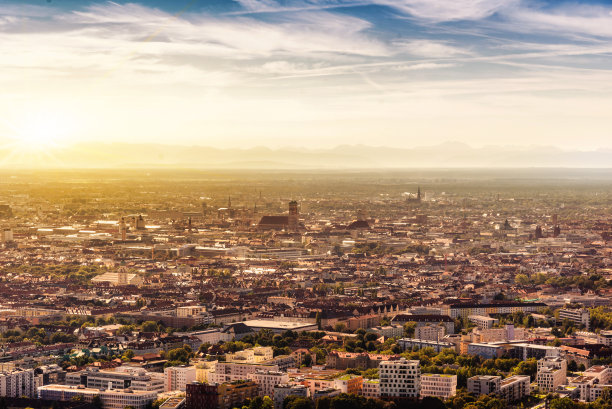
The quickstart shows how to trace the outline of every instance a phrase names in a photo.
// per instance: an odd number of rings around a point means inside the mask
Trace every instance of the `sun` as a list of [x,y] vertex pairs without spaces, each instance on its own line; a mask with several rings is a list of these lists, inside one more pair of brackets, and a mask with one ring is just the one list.
[[23,151],[48,151],[62,146],[65,142],[70,130],[70,123],[63,117],[56,114],[46,113],[39,113],[34,115],[26,122],[16,129],[14,140],[16,147]]

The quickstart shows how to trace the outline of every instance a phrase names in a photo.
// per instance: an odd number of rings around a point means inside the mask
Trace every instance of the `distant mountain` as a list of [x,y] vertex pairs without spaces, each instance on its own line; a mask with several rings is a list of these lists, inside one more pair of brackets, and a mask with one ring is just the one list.
[[398,168],[458,168],[462,167],[505,168],[539,167],[598,168],[612,168],[612,150],[571,151],[545,146],[518,147],[512,146],[490,146],[474,148],[460,142],[447,142],[439,145],[404,148],[378,147],[361,145],[344,145],[329,149],[282,148],[276,149],[261,147],[242,149],[220,149],[211,147],[152,144],[110,143],[82,143],[24,160],[23,154],[17,157],[8,150],[0,151],[0,160],[3,167],[82,168],[186,168],[213,169],[357,169]]

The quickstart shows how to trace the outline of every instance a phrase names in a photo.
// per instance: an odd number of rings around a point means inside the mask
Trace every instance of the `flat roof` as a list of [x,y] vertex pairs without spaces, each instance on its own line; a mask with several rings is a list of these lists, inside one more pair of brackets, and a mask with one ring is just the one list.
[[249,320],[241,322],[247,326],[252,327],[274,329],[278,329],[293,330],[308,327],[312,327],[317,325],[314,323],[295,322],[289,321],[282,321],[260,320]]

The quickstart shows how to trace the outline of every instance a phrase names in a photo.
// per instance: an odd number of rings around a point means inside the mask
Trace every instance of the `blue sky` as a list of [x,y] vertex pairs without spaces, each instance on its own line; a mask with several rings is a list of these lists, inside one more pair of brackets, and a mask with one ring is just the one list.
[[120,141],[210,145],[219,147],[280,146],[328,147],[350,143],[406,147],[460,140],[471,145],[548,145],[576,149],[612,148],[612,1],[452,0],[222,0],[114,2],[64,0],[18,1],[2,0],[0,4],[0,113],[0,137],[32,143],[46,138],[55,142]]

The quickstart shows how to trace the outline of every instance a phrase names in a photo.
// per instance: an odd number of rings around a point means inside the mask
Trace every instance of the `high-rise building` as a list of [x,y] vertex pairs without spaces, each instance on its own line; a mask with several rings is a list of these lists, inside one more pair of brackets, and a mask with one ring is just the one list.
[[13,369],[15,370],[0,372],[0,396],[5,397],[20,397],[25,396],[31,398],[35,398],[35,392],[34,369]]
[[379,376],[380,394],[381,398],[418,398],[420,389],[420,364],[418,360],[407,360],[403,358],[399,360],[389,361],[381,361],[379,365]]
[[566,383],[567,377],[567,362],[564,358],[558,357],[546,357],[538,360],[537,369],[536,381],[541,391],[546,393],[553,392],[561,385]]
[[186,385],[190,384],[196,380],[196,366],[187,366],[183,365],[179,366],[168,367],[164,369],[165,385],[165,391],[173,391],[177,390],[186,391]]

